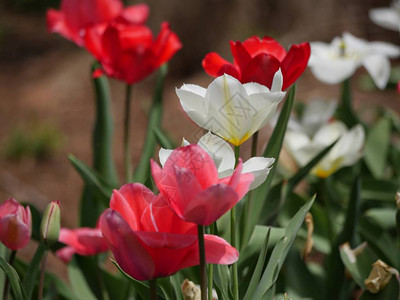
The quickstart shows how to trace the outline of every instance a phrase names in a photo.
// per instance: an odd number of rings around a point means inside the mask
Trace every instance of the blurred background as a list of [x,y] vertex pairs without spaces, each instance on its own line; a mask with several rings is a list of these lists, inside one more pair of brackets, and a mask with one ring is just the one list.
[[[60,200],[62,212],[62,227],[77,227],[77,207],[83,183],[66,158],[69,152],[87,163],[91,164],[91,134],[94,118],[94,103],[90,70],[93,60],[87,52],[65,39],[46,30],[45,13],[48,8],[59,8],[59,0],[2,0],[0,7],[0,202],[12,196],[22,202],[31,201],[42,210],[50,200]],[[368,19],[368,9],[389,6],[391,1],[365,0],[278,0],[189,0],[154,0],[147,2],[151,10],[148,24],[157,34],[162,21],[168,21],[183,43],[183,47],[169,63],[170,72],[165,87],[165,106],[163,126],[178,145],[183,136],[190,140],[197,129],[188,119],[180,108],[174,89],[186,82],[206,86],[213,80],[202,70],[201,61],[208,52],[215,51],[231,61],[229,40],[244,40],[253,35],[268,35],[278,40],[287,48],[292,44],[308,41],[330,41],[345,30],[361,38],[391,42],[400,46],[399,33],[380,28]],[[146,127],[148,111],[151,101],[155,75],[134,86],[132,137],[133,160],[138,160]],[[364,70],[360,70],[352,84],[356,91],[354,97],[355,105],[374,109],[374,104],[384,104],[400,113],[400,97],[393,88],[383,91],[375,90]],[[122,130],[124,83],[110,79],[113,111],[115,122],[114,153],[121,176],[122,174]],[[297,99],[307,101],[314,97],[337,98],[340,90],[338,86],[329,86],[319,83],[307,69],[298,82]],[[126,1],[128,6],[139,2]],[[399,62],[393,61],[392,66]]]

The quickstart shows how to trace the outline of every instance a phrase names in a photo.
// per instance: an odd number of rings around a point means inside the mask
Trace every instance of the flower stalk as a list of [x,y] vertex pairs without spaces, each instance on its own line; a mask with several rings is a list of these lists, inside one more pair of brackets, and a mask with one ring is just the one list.
[[[236,235],[236,207],[234,206],[231,210],[231,222],[230,226],[231,232],[231,245],[235,248],[237,248]],[[238,300],[239,298],[238,283],[238,268],[237,263],[232,264],[233,282],[233,294],[234,300]],[[235,167],[237,166],[239,162],[240,146],[235,146]]]
[[128,84],[127,83],[126,88],[125,108],[124,127],[124,135],[123,140],[124,150],[124,154],[125,174],[126,182],[131,182],[132,180],[132,171],[130,147],[130,119],[131,101],[131,97],[132,85]]
[[156,279],[153,279],[149,281],[150,293],[150,300],[157,300],[157,283]]
[[200,280],[201,296],[201,300],[207,300],[207,269],[205,253],[204,231],[204,226],[200,225],[198,225],[198,241],[199,251],[200,271]]

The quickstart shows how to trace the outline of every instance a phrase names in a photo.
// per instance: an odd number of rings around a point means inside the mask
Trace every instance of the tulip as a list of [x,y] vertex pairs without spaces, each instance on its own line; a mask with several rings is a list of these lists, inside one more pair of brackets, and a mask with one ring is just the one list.
[[384,7],[371,9],[369,12],[369,16],[372,21],[376,24],[386,29],[397,31],[399,31],[400,29],[400,2],[398,1],[394,1],[390,7]]
[[32,226],[32,219],[30,209],[28,205],[25,209],[22,205],[20,205],[15,199],[11,198],[0,204],[0,241],[7,247],[15,251],[25,247],[29,241],[31,236]]
[[274,114],[279,103],[285,97],[285,92],[281,92],[282,84],[282,74],[280,70],[275,73],[271,90],[257,83],[247,83],[242,85],[236,78],[226,74],[215,79],[206,89],[199,86],[190,84],[184,85],[176,91],[184,110],[193,121],[199,126],[221,137],[236,146],[238,146],[248,139],[261,128],[267,124]]
[[59,201],[53,201],[46,207],[41,224],[40,229],[41,238],[48,247],[52,246],[52,245],[58,241],[60,232],[60,205]]
[[[114,190],[110,203],[110,207],[100,216],[100,226],[102,233],[122,270],[137,280],[149,280],[174,274],[181,269],[199,264],[199,258],[197,232],[197,226],[192,223],[185,222],[176,216],[171,210],[162,196],[156,196],[147,188],[140,183],[125,184],[120,190]],[[238,252],[223,239],[213,235],[205,235],[205,243],[206,259],[208,263],[223,264],[231,264],[238,260]]]
[[283,91],[295,82],[300,75],[305,71],[310,54],[310,47],[308,43],[302,43],[298,45],[293,45],[288,52],[276,41],[268,36],[261,39],[256,36],[252,36],[242,43],[238,41],[236,42],[230,41],[232,55],[234,58],[233,64],[225,60],[214,52],[207,54],[202,63],[203,67],[208,74],[215,77],[223,75],[225,73],[237,78],[241,83],[255,82],[266,86],[271,89],[274,75],[280,67],[283,74]]
[[234,206],[248,191],[254,177],[251,173],[242,174],[242,164],[241,159],[233,174],[233,175],[219,179],[217,169],[213,160],[199,145],[188,145],[174,150],[166,161],[162,169],[153,161],[151,161],[152,174],[156,184],[161,193],[167,200],[173,211],[181,218],[186,221],[206,226],[214,222]]
[[312,173],[319,177],[326,178],[342,167],[352,165],[358,161],[362,154],[362,150],[365,140],[365,133],[363,127],[359,124],[355,126],[350,130],[340,121],[334,121],[324,125],[311,137],[305,133],[300,131],[287,131],[284,142],[286,148],[294,158],[299,166],[304,166],[309,162],[321,151],[337,140],[336,144],[332,148],[313,169]]
[[[235,161],[235,156],[234,152],[229,144],[219,137],[209,132],[208,132],[199,139],[198,144],[201,147],[211,156],[217,168],[219,178],[221,178],[232,175],[234,171]],[[263,183],[268,175],[275,160],[274,158],[257,157],[253,157],[243,163],[242,174],[250,173],[254,176],[254,180],[251,184],[249,189],[252,190],[256,188]],[[159,159],[162,166],[163,166],[173,150],[161,148],[159,152]],[[185,139],[182,145],[187,146],[190,145]]]
[[123,7],[122,0],[63,0],[61,3],[61,11],[49,9],[47,13],[47,27],[50,32],[55,32],[74,42],[79,46],[84,46],[85,42],[85,35],[88,29],[92,27],[108,23],[112,21],[136,25],[141,25],[145,23],[149,13],[149,9],[146,4],[142,4],[131,6],[125,9]]
[[90,256],[105,252],[108,250],[108,247],[99,228],[88,228],[84,227],[71,230],[66,228],[61,228],[60,232],[59,241],[67,245],[56,252],[57,256],[66,263],[70,261],[75,253],[84,256]]
[[175,33],[171,31],[168,23],[164,22],[161,27],[161,31],[155,40],[150,29],[145,26],[135,26],[118,23],[112,23],[105,26],[100,26],[89,28],[86,37],[85,42],[87,50],[101,63],[103,70],[107,75],[124,81],[129,84],[137,82],[149,75],[170,59],[182,46],[179,39]]
[[389,58],[396,58],[400,56],[400,48],[389,43],[381,42],[369,42],[355,37],[349,33],[345,32],[342,37],[335,37],[330,44],[319,42],[311,42],[311,56],[308,64],[315,77],[321,81],[328,84],[337,84],[352,76],[355,71],[361,66],[364,66],[379,89],[384,89],[389,79],[390,71],[390,63]]

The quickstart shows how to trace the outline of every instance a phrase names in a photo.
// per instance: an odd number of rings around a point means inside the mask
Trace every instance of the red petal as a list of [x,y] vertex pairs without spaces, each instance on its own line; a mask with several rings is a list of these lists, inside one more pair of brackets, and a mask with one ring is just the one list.
[[115,257],[116,261],[125,272],[134,278],[140,280],[148,280],[153,278],[157,265],[155,265],[151,256],[131,229],[129,225],[122,217],[119,213],[111,209],[107,209],[100,217],[100,226],[102,233]]
[[280,66],[280,62],[273,56],[268,54],[260,54],[253,58],[243,71],[242,76],[242,82],[244,83],[251,82],[255,82],[266,86],[271,89],[272,82],[274,75],[278,70]]
[[241,42],[237,41],[236,43],[231,41],[230,43],[231,49],[232,54],[234,58],[234,64],[238,66],[242,74],[243,71],[250,62],[252,58],[252,57],[247,51]]
[[149,13],[149,8],[147,4],[136,4],[138,5],[133,5],[128,7],[123,10],[121,14],[121,18],[128,23],[138,25],[143,25],[146,21],[148,17]]
[[284,59],[281,64],[283,79],[284,80],[282,90],[286,89],[297,80],[298,77],[303,73],[307,66],[310,55],[310,48],[309,43],[300,43],[302,44],[292,46]]
[[239,71],[237,67],[225,60],[218,54],[214,52],[211,52],[206,55],[202,62],[202,65],[207,74],[211,76],[216,77],[226,74],[230,75],[240,80],[240,75]]
[[178,37],[174,32],[170,30],[170,26],[167,22],[163,22],[161,26],[161,30],[155,41],[153,45],[153,49],[154,61],[153,63],[155,68],[157,68],[172,58],[172,57],[182,46],[182,45]]
[[92,78],[96,79],[102,77],[104,74],[103,70],[100,68],[96,69],[92,72]]
[[258,36],[253,36],[243,42],[243,45],[247,51],[253,58],[260,54],[269,54],[275,57],[278,61],[282,61],[285,57],[286,53],[285,49],[276,41],[272,38],[267,36],[261,40]]
[[220,264],[227,265],[235,263],[239,257],[239,252],[227,242],[223,239],[217,236],[213,235],[205,235],[205,242],[206,262],[213,264]]
[[153,192],[143,185],[138,183],[130,183],[132,184],[127,184],[121,187],[119,191],[114,190],[113,194],[110,201],[110,206],[113,210],[118,211],[121,215],[129,224],[132,230],[140,230],[140,221],[142,214],[145,209],[156,197]]

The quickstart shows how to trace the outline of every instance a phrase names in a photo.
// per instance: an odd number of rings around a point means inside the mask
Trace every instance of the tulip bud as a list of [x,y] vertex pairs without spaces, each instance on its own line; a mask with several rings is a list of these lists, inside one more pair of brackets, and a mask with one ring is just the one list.
[[40,230],[41,235],[41,239],[42,239],[48,248],[58,241],[59,237],[60,229],[60,210],[59,201],[52,201],[46,208],[42,220]]

